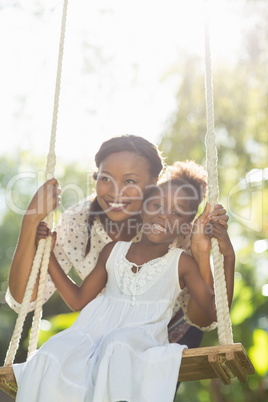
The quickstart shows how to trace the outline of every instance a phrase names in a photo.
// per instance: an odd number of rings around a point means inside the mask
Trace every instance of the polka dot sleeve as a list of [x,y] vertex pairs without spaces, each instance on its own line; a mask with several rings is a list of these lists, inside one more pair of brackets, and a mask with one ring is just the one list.
[[[61,266],[63,270],[67,273],[69,272],[72,266],[71,262],[69,261],[64,252],[62,244],[57,240],[54,250],[55,255]],[[44,293],[43,304],[51,297],[54,292],[55,292],[56,288],[49,274],[48,274]],[[5,297],[7,303],[14,311],[18,313],[20,309],[21,304],[16,301],[13,297],[8,287]],[[59,226],[56,227],[57,235],[57,239],[62,237],[62,226],[59,222]],[[28,312],[33,311],[35,307],[35,300],[29,304]],[[63,219],[60,219],[60,223],[65,220],[62,214]]]
[[[69,222],[74,222],[77,214],[80,218],[81,210],[81,202],[73,207],[70,208],[63,212],[60,218],[59,222],[56,227],[57,237],[56,246],[55,244],[54,253],[59,263],[66,274],[69,272],[73,265],[71,259],[69,255],[70,253],[68,250],[69,245],[74,241],[73,237],[74,237],[73,233],[77,233],[77,229],[75,232],[73,229],[73,225]],[[54,292],[55,292],[56,288],[49,274],[48,274],[44,293],[43,304],[49,299]],[[13,297],[8,287],[5,297],[7,303],[14,311],[18,313],[20,309],[21,304],[16,301]],[[35,300],[29,304],[28,312],[34,310],[35,306]],[[83,210],[83,214],[88,212],[89,207],[89,203],[85,203]]]

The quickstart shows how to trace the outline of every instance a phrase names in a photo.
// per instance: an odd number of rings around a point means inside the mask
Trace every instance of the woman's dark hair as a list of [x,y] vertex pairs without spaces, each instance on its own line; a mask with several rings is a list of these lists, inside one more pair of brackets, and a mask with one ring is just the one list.
[[[132,152],[141,156],[145,158],[149,164],[150,172],[153,178],[158,177],[163,168],[163,159],[160,152],[157,147],[147,140],[139,136],[131,135],[121,135],[123,136],[114,137],[102,143],[101,147],[95,156],[95,162],[98,169],[104,159],[109,155],[113,153],[121,152],[125,151]],[[86,249],[86,256],[90,250],[90,237],[91,229],[97,214],[102,210],[97,200],[96,196],[91,205],[89,211],[88,225],[88,229],[89,237]],[[97,174],[94,174],[93,178],[97,179]]]
[[114,137],[104,142],[95,156],[95,163],[98,168],[103,160],[110,154],[118,152],[127,151],[135,153],[145,158],[148,162],[150,167],[150,171],[153,177],[158,177],[160,173],[163,168],[163,159],[159,151],[156,146],[151,143],[147,140],[139,136],[131,135],[121,135],[123,136]]

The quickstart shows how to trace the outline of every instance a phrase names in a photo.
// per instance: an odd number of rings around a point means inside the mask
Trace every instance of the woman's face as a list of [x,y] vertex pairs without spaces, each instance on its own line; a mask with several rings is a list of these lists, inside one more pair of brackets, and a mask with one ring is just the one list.
[[143,194],[147,186],[156,183],[157,179],[152,177],[148,161],[143,157],[135,153],[127,151],[121,151],[110,154],[103,160],[99,167],[96,186],[97,197],[99,204],[110,220],[119,222],[126,220],[140,212],[143,198]]

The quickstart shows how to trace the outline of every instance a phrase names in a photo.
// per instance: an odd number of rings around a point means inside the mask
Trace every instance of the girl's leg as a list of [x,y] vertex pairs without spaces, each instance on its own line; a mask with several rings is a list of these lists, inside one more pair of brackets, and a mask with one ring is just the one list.
[[[203,336],[203,332],[197,328],[192,326],[185,322],[182,310],[180,309],[173,318],[170,323],[168,327],[169,341],[173,343],[177,343],[188,346],[188,348],[196,348],[200,346]],[[176,393],[180,384],[178,381],[176,391]]]

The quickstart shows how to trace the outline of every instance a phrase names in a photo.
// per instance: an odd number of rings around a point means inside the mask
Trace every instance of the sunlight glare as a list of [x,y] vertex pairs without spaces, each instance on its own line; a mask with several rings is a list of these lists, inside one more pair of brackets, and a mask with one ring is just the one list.
[[[133,1],[118,0],[114,1],[90,2],[83,0],[79,2],[69,2],[61,88],[57,143],[57,155],[69,160],[91,160],[102,141],[114,135],[125,133],[136,133],[158,144],[167,119],[176,107],[176,96],[180,83],[178,74],[171,80],[162,79],[168,70],[178,62],[183,50],[204,57],[204,28],[203,24],[204,2],[199,0]],[[1,147],[1,153],[14,151],[17,147],[44,155],[48,147],[51,127],[62,2],[53,7],[53,1],[42,4],[42,13],[36,13],[38,7],[34,1],[22,2],[20,7],[3,7],[0,13],[0,35],[10,40],[1,42],[2,61],[0,78],[1,82],[0,106],[5,112],[2,116],[0,130],[7,135],[8,140]],[[238,25],[234,15],[230,14],[229,1],[208,2],[211,27],[211,40],[213,57],[227,57],[231,59],[239,39]],[[71,141],[74,134],[77,141]]]

